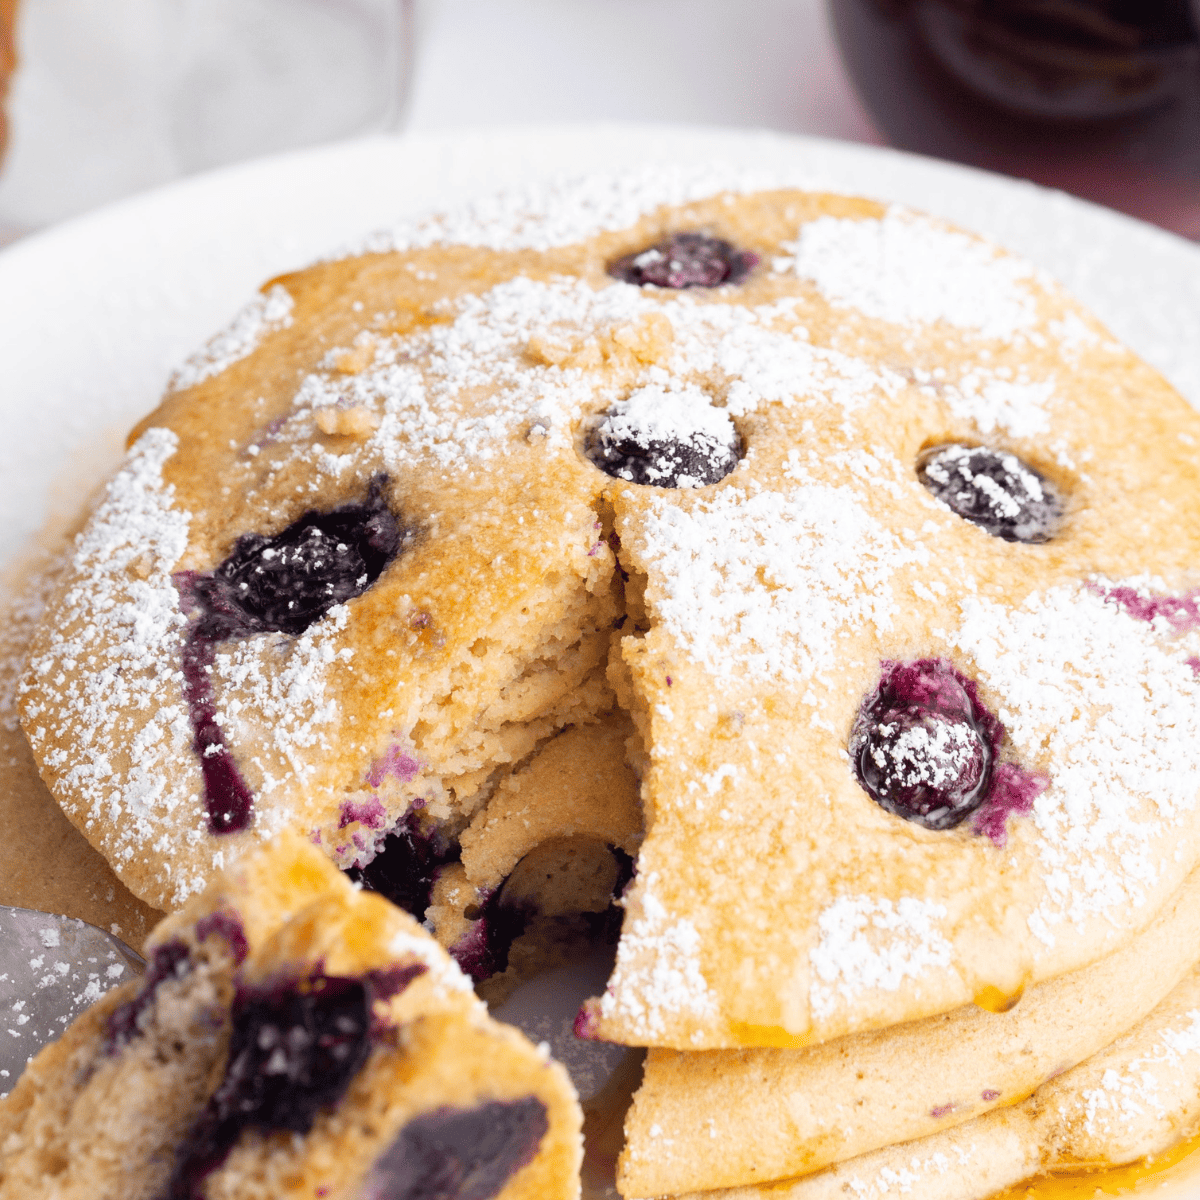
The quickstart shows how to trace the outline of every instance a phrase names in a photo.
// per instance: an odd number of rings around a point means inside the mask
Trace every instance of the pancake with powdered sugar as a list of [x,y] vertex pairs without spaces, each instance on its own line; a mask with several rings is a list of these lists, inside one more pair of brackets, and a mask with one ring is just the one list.
[[[1175,393],[1045,277],[989,244],[923,216],[857,199],[661,175],[578,186],[434,220],[274,282],[236,332],[195,363],[134,435],[129,459],[93,516],[36,641],[22,699],[24,728],[59,803],[139,897],[175,908],[246,848],[284,828],[301,829],[347,870],[435,924],[477,980],[498,972],[551,891],[556,915],[576,898],[593,927],[623,889],[623,923],[613,978],[579,1021],[583,1034],[660,1047],[796,1046],[950,1010],[975,999],[1002,1008],[1025,988],[1114,953],[1154,919],[1200,858],[1200,713],[1195,442],[1200,421]],[[513,838],[514,814],[552,778],[590,798],[539,829],[554,885],[510,879],[541,848]],[[568,737],[571,762],[543,761]]]

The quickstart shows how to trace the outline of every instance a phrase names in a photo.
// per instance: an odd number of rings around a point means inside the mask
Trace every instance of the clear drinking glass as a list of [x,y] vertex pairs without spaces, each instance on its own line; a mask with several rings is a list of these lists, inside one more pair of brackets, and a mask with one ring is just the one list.
[[0,237],[12,236],[187,173],[264,154],[366,133],[397,129],[403,113],[414,55],[414,0],[19,0],[17,7],[17,65],[9,96],[10,142],[0,173]]

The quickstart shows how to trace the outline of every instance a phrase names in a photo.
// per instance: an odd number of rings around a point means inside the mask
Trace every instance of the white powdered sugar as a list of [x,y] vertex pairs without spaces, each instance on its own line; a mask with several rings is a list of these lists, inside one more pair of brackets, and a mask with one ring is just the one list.
[[[734,305],[699,304],[686,295],[655,299],[632,287],[617,284],[596,290],[578,281],[538,282],[519,277],[457,303],[454,321],[406,338],[379,338],[371,364],[357,375],[316,372],[305,378],[295,397],[298,414],[338,406],[361,406],[380,415],[379,425],[366,444],[394,471],[428,456],[442,468],[468,469],[501,456],[513,439],[535,429],[548,450],[570,447],[579,415],[636,396],[666,398],[676,418],[702,422],[701,429],[727,429],[730,417],[747,415],[766,403],[833,403],[847,413],[897,389],[899,382],[848,356],[812,347],[789,331],[772,327],[781,314],[775,307],[762,314]],[[622,395],[587,370],[648,331],[661,337],[662,355],[633,365],[641,379]],[[337,473],[346,461],[317,452],[313,460],[318,470]],[[490,389],[486,408],[477,403],[481,388]],[[711,404],[717,396],[725,400],[724,412]],[[544,361],[530,360],[530,350]]]
[[726,441],[735,431],[727,412],[713,407],[710,396],[694,385],[685,385],[676,389],[668,389],[658,385],[651,385],[637,390],[611,407],[608,426],[614,437],[627,438],[645,446],[655,440],[681,440],[688,443],[698,436],[718,444]]
[[623,230],[662,206],[688,203],[724,193],[735,195],[786,186],[813,186],[811,173],[753,170],[716,163],[705,167],[663,166],[617,175],[598,175],[536,183],[484,197],[451,212],[404,223],[376,233],[340,252],[340,256],[456,244],[506,251],[527,249],[544,250],[575,244],[603,232]]
[[266,292],[258,295],[239,312],[227,328],[217,334],[200,350],[191,356],[172,374],[168,386],[173,392],[186,389],[222,372],[228,367],[252,353],[268,333],[292,325],[293,298],[282,284],[276,284]]
[[787,254],[774,261],[777,272],[789,271],[813,282],[829,301],[857,309],[865,315],[900,325],[945,322],[957,328],[972,330],[984,338],[1009,339],[1033,327],[1037,316],[1033,295],[1024,284],[1034,273],[1028,264],[984,242],[925,217],[894,207],[881,219],[849,219],[822,217],[803,225],[795,242],[783,244]]
[[[726,465],[735,460],[739,440],[736,428],[728,413],[713,406],[709,395],[694,385],[673,388],[651,385],[636,390],[611,406],[593,435],[601,447],[618,454],[630,444],[648,452],[657,446],[671,449],[670,458],[658,466],[653,459],[645,464],[645,478],[637,481],[683,488],[697,488],[713,481],[702,473],[690,474],[685,470],[673,470],[673,461],[688,453],[701,464],[724,460]],[[618,478],[636,479],[630,468],[626,466],[614,470]]]
[[[108,486],[106,496],[76,545],[72,567],[78,582],[64,597],[48,651],[30,663],[30,672],[55,705],[28,706],[25,715],[30,742],[84,802],[86,823],[111,823],[124,814],[130,833],[116,856],[123,862],[139,852],[141,839],[155,841],[160,834],[158,814],[173,809],[185,796],[180,784],[172,781],[172,761],[191,756],[191,733],[179,686],[183,617],[171,572],[186,549],[190,516],[171,507],[171,489],[164,486],[161,467],[176,450],[177,436],[163,428],[151,428],[133,448],[125,466]],[[190,881],[178,880],[181,899],[189,893]],[[141,713],[153,712],[155,716],[139,731]]]
[[902,897],[896,902],[864,896],[842,896],[822,910],[817,919],[819,939],[809,954],[813,975],[810,987],[810,1004],[816,1018],[825,1018],[871,989],[897,991],[907,979],[915,978],[929,971],[950,966],[953,948],[940,929],[947,912],[943,906],[911,897]]
[[907,787],[923,784],[936,788],[954,785],[979,754],[979,735],[967,723],[942,720],[928,725],[916,725],[900,732],[899,737],[891,737],[896,727],[883,723],[876,728],[878,740],[870,742],[868,751],[878,767],[898,786]]
[[1193,1010],[1158,1031],[1154,1044],[1147,1051],[1104,1070],[1098,1087],[1084,1089],[1061,1109],[1068,1118],[1080,1109],[1088,1133],[1102,1137],[1124,1135],[1132,1123],[1142,1119],[1165,1120],[1178,1105],[1179,1088],[1194,1094],[1194,1081],[1200,1070],[1200,1011]]
[[838,665],[838,633],[870,623],[880,631],[889,629],[897,604],[889,582],[897,568],[928,558],[923,545],[902,543],[865,510],[852,489],[817,484],[751,493],[730,487],[686,509],[667,499],[655,500],[635,541],[636,552],[653,579],[647,598],[655,619],[663,623],[689,654],[717,678],[748,677],[799,684]]
[[[217,706],[219,726],[234,743],[252,749],[243,756],[263,773],[259,793],[268,798],[285,784],[291,789],[298,780],[303,786],[316,772],[320,755],[311,751],[331,748],[324,728],[337,720],[338,704],[327,692],[327,668],[335,661],[350,661],[352,650],[333,648],[334,635],[346,627],[349,614],[345,605],[334,605],[323,618],[297,637],[273,634],[227,642],[216,655],[213,674],[220,696]],[[273,776],[262,756],[263,750],[272,750],[288,763],[288,779]]]
[[942,395],[955,416],[974,424],[982,435],[1000,429],[1018,438],[1031,438],[1046,433],[1050,427],[1050,405],[1054,395],[1054,380],[1008,380],[996,377],[977,368],[963,375],[956,383],[945,388]]
[[601,1015],[607,1019],[620,1019],[652,1042],[662,1035],[668,1020],[681,1015],[702,1021],[714,1017],[718,1004],[700,968],[701,938],[692,921],[672,916],[653,892],[659,879],[658,872],[649,872],[639,890],[643,916],[626,921],[618,945],[616,965],[600,1004]]
[[1181,828],[1195,806],[1200,766],[1200,683],[1187,659],[1196,652],[1190,640],[1166,641],[1151,627],[1102,597],[1094,586],[1080,584],[1033,595],[1017,610],[975,597],[962,601],[963,624],[948,640],[971,657],[981,680],[1002,699],[999,715],[1015,748],[1028,762],[1051,761],[1051,785],[1035,799],[1033,813],[1046,895],[1030,918],[1030,928],[1046,945],[1054,945],[1054,927],[1098,914],[1109,915],[1140,905],[1158,878],[1172,827]]

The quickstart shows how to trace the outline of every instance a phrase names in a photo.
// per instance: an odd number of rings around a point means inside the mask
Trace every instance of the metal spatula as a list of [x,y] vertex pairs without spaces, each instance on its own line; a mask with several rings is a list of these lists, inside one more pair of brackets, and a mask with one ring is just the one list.
[[0,906],[0,1096],[8,1094],[28,1061],[45,1044],[61,1035],[70,1021],[112,987],[144,971],[144,959],[115,936],[80,920],[27,909]]

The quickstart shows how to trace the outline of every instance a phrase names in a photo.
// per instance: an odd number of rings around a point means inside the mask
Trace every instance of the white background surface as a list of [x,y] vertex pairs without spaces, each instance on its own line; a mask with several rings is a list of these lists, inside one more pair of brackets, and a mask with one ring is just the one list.
[[879,141],[841,66],[826,15],[825,0],[426,0],[424,32],[412,94],[408,128],[423,131],[523,122],[621,120],[689,122],[772,129],[859,141]]
[[[822,0],[412,0],[418,18],[404,127],[416,133],[539,122],[626,120],[762,128],[871,142],[879,141],[843,72]],[[176,177],[197,157],[182,120],[186,84],[184,0],[22,0],[18,30],[23,66],[15,77],[11,99],[12,141],[0,182],[0,245],[33,229]],[[298,90],[282,66],[274,84],[265,79],[244,139],[229,135],[231,154],[245,141],[270,150],[306,144],[323,129],[355,130],[350,97],[365,71],[379,66],[351,41],[329,57],[326,0],[220,0],[220,4],[285,11],[292,50],[302,58],[306,45],[317,65]],[[228,13],[227,70],[231,79],[260,59],[265,68],[273,60],[266,47],[249,44]],[[259,111],[278,97],[290,106],[294,129],[276,125]],[[390,0],[356,0],[366,13],[380,14]],[[194,0],[221,21],[218,0]],[[318,108],[328,119],[314,118],[313,93],[328,97]],[[235,94],[250,96],[250,79]]]

